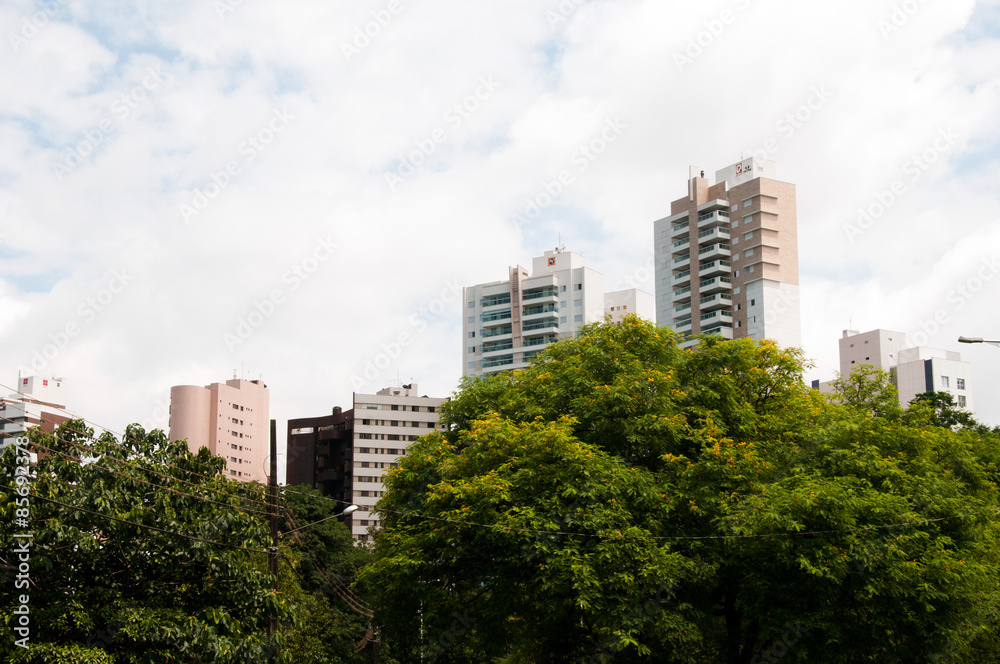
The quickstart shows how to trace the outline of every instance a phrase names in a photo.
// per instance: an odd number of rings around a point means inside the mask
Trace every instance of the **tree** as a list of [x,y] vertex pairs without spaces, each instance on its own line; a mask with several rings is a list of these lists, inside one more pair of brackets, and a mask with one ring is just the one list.
[[387,477],[374,563],[361,572],[390,636],[411,659],[463,662],[633,661],[751,663],[785,656],[788,662],[914,662],[954,653],[961,657],[991,641],[997,608],[996,441],[975,433],[912,425],[896,416],[883,389],[852,403],[832,405],[802,383],[802,355],[765,341],[705,339],[697,350],[680,350],[672,333],[630,317],[619,324],[588,325],[577,338],[551,345],[526,370],[465,380],[457,396],[441,410],[451,430],[422,437]]
[[[365,554],[353,548],[346,527],[332,520],[308,527],[282,545],[281,592],[275,592],[265,552],[270,545],[266,488],[258,483],[237,482],[224,476],[225,460],[202,449],[194,455],[184,442],[169,441],[162,431],[147,432],[133,424],[118,441],[108,432],[96,439],[82,421],[70,421],[51,435],[36,429],[29,433],[31,448],[40,454],[31,479],[23,477],[24,497],[7,489],[0,490],[0,537],[5,552],[11,552],[23,527],[16,524],[17,509],[30,510],[30,588],[14,591],[10,553],[1,554],[7,575],[0,592],[0,618],[8,628],[0,645],[2,660],[21,663],[78,662],[100,664],[171,662],[357,662],[354,646],[364,633],[357,620],[332,601],[318,579],[319,566],[337,583],[350,583]],[[307,524],[332,514],[336,504],[305,488],[287,496],[289,517]],[[19,620],[20,594],[29,598],[30,648],[16,647],[10,628]],[[13,489],[18,467],[27,463],[23,448],[9,444],[0,457],[7,479],[1,483]],[[278,616],[283,630],[269,636],[270,615]],[[306,579],[302,583],[286,562],[290,561]]]
[[839,376],[832,381],[837,397],[844,404],[867,411],[871,416],[893,419],[898,417],[903,413],[899,402],[898,391],[888,371],[866,364],[862,364],[853,369],[848,377]]
[[971,413],[960,408],[955,404],[954,398],[949,392],[939,391],[932,391],[919,394],[910,402],[909,416],[917,422],[921,421],[934,425],[954,429],[962,427],[967,428],[977,428],[985,432],[985,428],[978,424]]

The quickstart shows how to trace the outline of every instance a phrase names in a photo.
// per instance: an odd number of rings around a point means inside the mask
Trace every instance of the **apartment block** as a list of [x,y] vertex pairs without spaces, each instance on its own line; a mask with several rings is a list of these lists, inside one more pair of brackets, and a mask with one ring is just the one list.
[[195,453],[202,447],[208,448],[210,452],[227,460],[226,472],[231,478],[242,481],[267,483],[269,470],[268,459],[270,450],[269,423],[269,391],[263,381],[235,379],[220,383],[214,383],[205,387],[187,385],[173,386],[171,390],[169,440],[186,440],[190,450]]
[[353,408],[343,413],[338,406],[328,417],[292,419],[288,423],[288,442],[286,466],[286,480],[289,485],[308,484],[334,499],[358,505],[358,509],[347,520],[353,536],[359,542],[372,540],[371,529],[378,527],[378,519],[372,510],[384,491],[383,477],[407,452],[409,445],[428,432],[443,428],[438,423],[440,405],[448,399],[419,396],[417,383],[394,387],[387,387],[374,394],[353,394]]
[[801,347],[796,200],[795,185],[777,180],[776,163],[752,157],[715,172],[716,184],[711,184],[702,170],[692,167],[688,178],[688,195],[671,203],[671,215],[654,222],[654,242],[656,249],[656,323],[689,337],[710,333],[730,339],[745,337],[774,340],[784,347]]
[[602,321],[606,315],[621,317],[633,311],[652,320],[651,296],[635,289],[604,294],[604,275],[585,265],[584,256],[558,248],[533,258],[531,272],[520,266],[509,268],[507,279],[464,288],[463,351],[463,373],[477,375],[526,367],[531,359],[551,343],[575,336],[584,324]]
[[[839,342],[840,376],[846,377],[859,366],[865,364],[888,371],[898,391],[900,405],[905,408],[918,394],[935,391],[942,391],[951,394],[956,405],[968,411],[973,412],[972,374],[971,365],[961,360],[961,356],[958,352],[922,347],[906,348],[906,334],[881,328],[862,333],[855,330],[844,330]],[[833,389],[831,383],[814,380],[811,386],[825,393],[832,393]]]
[[36,376],[18,377],[17,392],[0,399],[0,440],[21,436],[30,428],[37,426],[51,434],[58,425],[74,417],[66,411],[65,379],[60,377],[48,377]]

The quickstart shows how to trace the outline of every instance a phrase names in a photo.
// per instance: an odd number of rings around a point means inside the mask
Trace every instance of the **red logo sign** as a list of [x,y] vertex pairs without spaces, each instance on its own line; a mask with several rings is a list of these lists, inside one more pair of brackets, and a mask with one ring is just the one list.
[[554,266],[556,261],[555,257],[549,257],[548,260],[548,266]]

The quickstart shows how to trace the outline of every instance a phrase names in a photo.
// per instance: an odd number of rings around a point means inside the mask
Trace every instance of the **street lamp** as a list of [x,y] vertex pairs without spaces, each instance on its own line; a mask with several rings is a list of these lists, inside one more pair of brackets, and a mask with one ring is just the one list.
[[289,534],[317,524],[351,514],[358,509],[358,505],[351,504],[340,513],[330,516],[315,522],[304,525],[294,529],[282,532],[282,535]]
[[996,340],[987,340],[980,337],[970,337],[960,336],[958,340],[959,343],[972,344],[983,343],[1000,347],[1000,341]]

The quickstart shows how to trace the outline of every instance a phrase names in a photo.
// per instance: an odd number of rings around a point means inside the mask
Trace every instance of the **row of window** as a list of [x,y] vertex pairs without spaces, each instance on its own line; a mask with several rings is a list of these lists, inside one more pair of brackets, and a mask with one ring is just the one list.
[[435,422],[429,422],[408,421],[392,420],[384,420],[362,419],[360,423],[364,426],[385,426],[423,428],[434,428]]
[[357,440],[376,440],[399,441],[407,441],[412,442],[418,439],[418,435],[405,435],[383,434],[361,433],[357,434]]
[[379,468],[383,469],[388,468],[394,468],[398,466],[398,463],[392,462],[379,462],[359,461],[355,461],[354,466],[357,468]]
[[[481,301],[481,306],[486,307],[501,304],[505,304],[510,302],[510,298],[509,294],[502,294],[498,295],[484,297]],[[540,290],[540,296],[547,296],[555,294],[554,291],[544,288]],[[573,284],[573,291],[581,291],[583,287],[582,283]],[[475,301],[467,301],[467,309],[474,309],[476,305]],[[567,292],[567,285],[560,285],[559,292]],[[532,291],[525,291],[525,299],[532,299],[528,296]]]
[[406,455],[406,449],[382,448],[355,447],[353,452],[363,454],[378,454],[401,455]]
[[427,412],[432,413],[436,412],[436,406],[424,406],[414,405],[408,406],[405,404],[382,404],[361,403],[357,404],[357,409],[370,410],[385,410],[398,411],[396,410],[415,412]]

